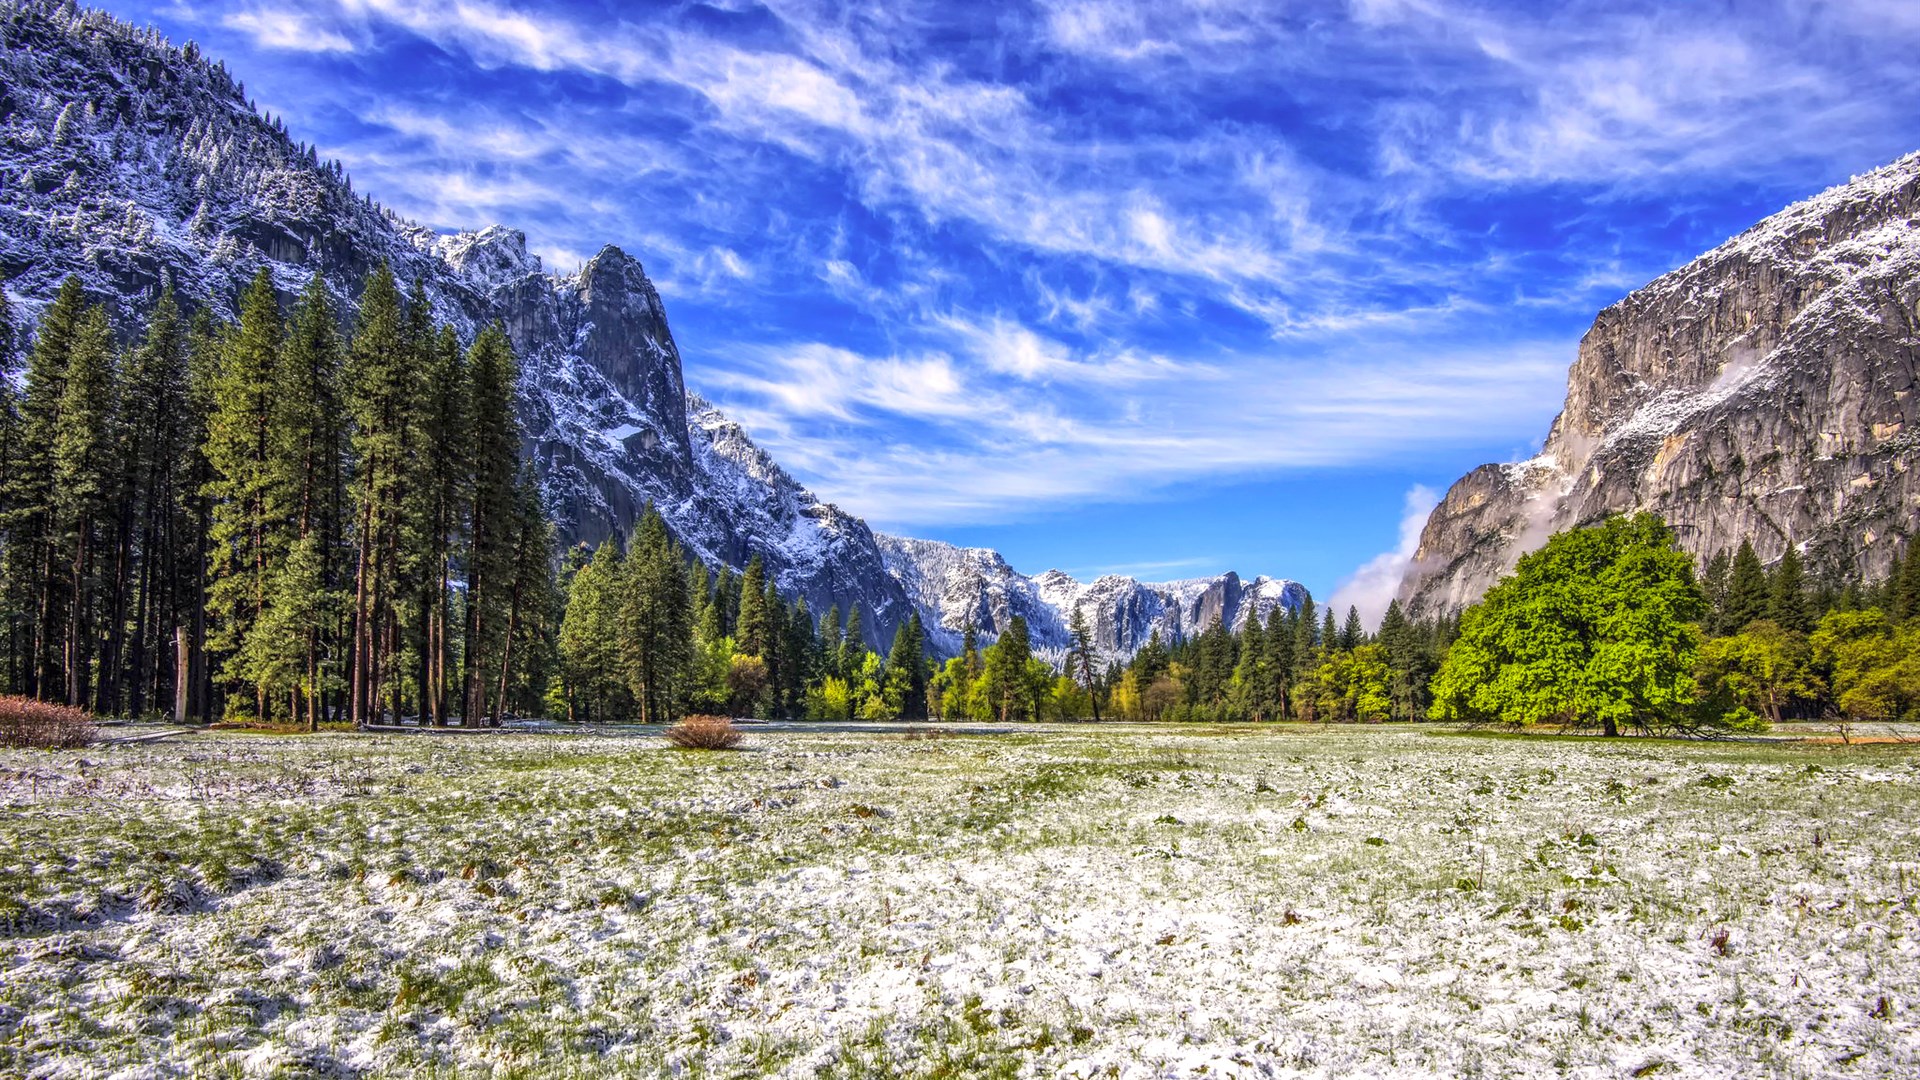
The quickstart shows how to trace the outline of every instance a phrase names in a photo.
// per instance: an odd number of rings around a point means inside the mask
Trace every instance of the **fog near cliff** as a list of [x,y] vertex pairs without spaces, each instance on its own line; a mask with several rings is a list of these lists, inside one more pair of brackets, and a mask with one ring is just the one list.
[[1399,543],[1394,549],[1374,556],[1338,585],[1327,601],[1339,618],[1349,606],[1356,607],[1367,627],[1376,627],[1399,588],[1400,583],[1418,548],[1422,529],[1439,499],[1438,493],[1423,485],[1415,485],[1405,494],[1403,515],[1399,525]]

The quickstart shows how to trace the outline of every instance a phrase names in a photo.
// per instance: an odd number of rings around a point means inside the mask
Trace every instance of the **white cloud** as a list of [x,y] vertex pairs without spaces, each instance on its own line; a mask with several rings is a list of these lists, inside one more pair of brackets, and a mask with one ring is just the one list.
[[1405,571],[1411,563],[1419,545],[1421,532],[1432,511],[1438,503],[1438,495],[1428,487],[1417,485],[1407,491],[1396,548],[1373,557],[1337,586],[1327,602],[1331,610],[1341,614],[1349,607],[1356,607],[1366,627],[1376,627],[1396,594]]
[[288,51],[349,53],[355,51],[355,43],[334,28],[324,25],[303,11],[262,8],[255,8],[226,15],[221,21],[224,26],[248,34],[260,47]]

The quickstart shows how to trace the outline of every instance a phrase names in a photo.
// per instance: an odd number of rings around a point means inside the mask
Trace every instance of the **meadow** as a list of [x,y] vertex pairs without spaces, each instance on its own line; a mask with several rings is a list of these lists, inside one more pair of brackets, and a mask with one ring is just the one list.
[[1426,728],[1144,727],[1086,725],[970,734],[757,729],[739,752],[688,753],[647,735],[289,736],[216,733],[75,752],[0,752],[0,1074],[27,1076],[1347,1076],[1792,1077],[1920,1075],[1920,759],[1915,746],[1494,737]]

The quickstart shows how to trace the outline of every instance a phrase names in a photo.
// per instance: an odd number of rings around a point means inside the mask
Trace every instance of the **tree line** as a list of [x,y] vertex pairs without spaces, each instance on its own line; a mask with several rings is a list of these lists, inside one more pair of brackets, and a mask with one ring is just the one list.
[[1810,575],[1791,544],[1772,569],[1762,565],[1750,541],[1710,557],[1700,573],[1661,519],[1641,513],[1558,534],[1465,613],[1433,684],[1434,719],[1598,728],[1610,736],[1629,729],[1651,732],[1752,732],[1785,719],[1852,721],[1913,719],[1920,711],[1920,548],[1910,549],[1878,584],[1832,574]]
[[518,364],[501,328],[484,328],[468,348],[434,314],[418,282],[406,298],[384,264],[368,278],[352,326],[343,327],[324,282],[315,276],[284,314],[270,274],[263,271],[239,299],[237,320],[223,323],[203,308],[188,315],[165,286],[128,343],[118,341],[104,306],[89,302],[78,279],[68,279],[41,317],[27,349],[11,315],[0,315],[0,656],[0,683],[7,691],[113,714],[171,713],[184,719],[245,719],[315,725],[327,718],[366,724],[415,715],[430,723],[490,723],[543,697],[557,612],[552,579],[552,529],[523,456],[514,403]]

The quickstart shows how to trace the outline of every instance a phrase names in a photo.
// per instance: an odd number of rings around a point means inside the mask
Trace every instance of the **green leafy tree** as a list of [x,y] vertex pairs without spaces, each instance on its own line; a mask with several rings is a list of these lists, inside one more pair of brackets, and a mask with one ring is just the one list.
[[1806,636],[1771,620],[1755,620],[1737,635],[1706,640],[1699,650],[1698,680],[1705,724],[1743,731],[1761,730],[1769,723],[1780,723],[1784,711],[1797,702],[1814,700],[1824,689],[1812,666],[1812,653]]
[[1623,726],[1654,728],[1680,723],[1693,699],[1702,600],[1690,558],[1676,547],[1671,530],[1655,516],[1612,517],[1600,525],[1557,534],[1540,550],[1523,557],[1513,573],[1464,614],[1460,631],[1435,681],[1432,715],[1441,720],[1494,721],[1522,726],[1543,723],[1601,726],[1607,735],[1617,735]]
[[1895,624],[1879,609],[1833,612],[1826,616],[1809,640],[1816,670],[1825,673],[1837,713],[1844,719],[1894,720],[1912,716],[1920,707],[1920,627],[1911,623]]

